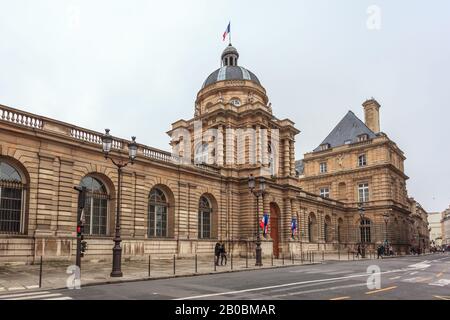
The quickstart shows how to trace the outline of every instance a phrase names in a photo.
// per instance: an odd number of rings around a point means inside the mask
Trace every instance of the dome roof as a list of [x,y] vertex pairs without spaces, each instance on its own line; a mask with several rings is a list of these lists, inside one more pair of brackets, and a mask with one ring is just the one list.
[[238,63],[239,54],[235,47],[233,47],[230,43],[224,50],[221,55],[222,67],[216,70],[209,75],[204,82],[202,86],[202,89],[209,85],[219,81],[226,80],[248,80],[256,82],[259,85],[261,85],[258,79],[255,74],[248,70],[242,67],[238,66],[237,61]]
[[248,70],[242,67],[238,66],[223,66],[210,74],[206,79],[203,84],[202,88],[203,88],[218,81],[227,80],[250,80],[255,82],[259,85],[261,85],[258,79],[255,74]]

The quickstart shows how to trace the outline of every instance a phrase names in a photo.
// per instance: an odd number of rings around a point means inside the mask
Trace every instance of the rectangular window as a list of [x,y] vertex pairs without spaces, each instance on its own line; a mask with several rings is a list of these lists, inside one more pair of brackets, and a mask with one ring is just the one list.
[[366,166],[367,164],[367,162],[366,155],[364,154],[360,155],[359,154],[358,161],[358,166],[361,167]]
[[325,198],[329,198],[330,196],[329,188],[320,188],[320,196]]
[[325,162],[321,163],[320,164],[320,173],[326,173],[327,171],[327,163]]
[[369,200],[369,187],[368,183],[360,183],[358,186],[359,203],[360,202],[368,202]]

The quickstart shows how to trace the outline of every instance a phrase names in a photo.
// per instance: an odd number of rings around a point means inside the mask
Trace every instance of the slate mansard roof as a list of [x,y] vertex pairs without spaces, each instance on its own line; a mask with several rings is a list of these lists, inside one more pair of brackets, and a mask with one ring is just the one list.
[[[370,129],[350,110],[331,132],[323,141],[320,145],[329,144],[330,148],[338,147],[346,144],[358,142],[358,136],[365,134],[367,133],[368,139],[374,139],[377,135]],[[313,150],[315,152],[321,150],[320,146]]]

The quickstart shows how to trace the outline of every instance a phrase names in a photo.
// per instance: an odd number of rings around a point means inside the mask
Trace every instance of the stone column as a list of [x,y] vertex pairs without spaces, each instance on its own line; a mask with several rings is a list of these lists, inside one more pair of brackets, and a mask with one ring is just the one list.
[[290,175],[290,156],[289,143],[289,139],[284,139],[284,165],[283,172],[286,177]]
[[282,215],[283,216],[282,229],[282,233],[281,231],[283,241],[287,241],[287,243],[290,239],[290,225],[292,216],[292,212],[291,199],[289,198],[285,198],[283,199],[284,205],[284,211]]
[[256,128],[256,155],[255,160],[256,164],[260,164],[262,162],[261,155],[262,148],[261,147],[261,129],[259,125],[257,125]]
[[76,229],[76,210],[72,210],[72,204],[78,202],[78,192],[75,192],[73,182],[73,166],[74,162],[70,159],[60,158],[59,177],[59,184],[57,208],[58,213],[57,226],[57,234],[62,235],[71,236]]
[[223,166],[224,162],[224,138],[223,136],[224,134],[222,125],[221,124],[218,128],[217,147],[217,149],[216,162],[218,166]]
[[47,154],[39,153],[38,183],[37,202],[37,217],[36,234],[47,235],[52,235],[51,224],[54,217],[56,221],[56,205],[57,199],[55,193],[53,164],[55,156]]
[[290,140],[290,175],[294,177],[295,177],[295,154],[294,141],[292,140]]

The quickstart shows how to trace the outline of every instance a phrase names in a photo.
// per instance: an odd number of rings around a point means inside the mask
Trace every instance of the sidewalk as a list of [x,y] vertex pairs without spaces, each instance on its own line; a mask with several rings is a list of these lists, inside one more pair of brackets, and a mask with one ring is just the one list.
[[[273,266],[270,258],[263,259],[263,267],[255,267],[255,262],[254,258],[249,257],[248,262],[243,258],[233,257],[233,267],[229,257],[227,265],[214,267],[213,259],[198,258],[196,271],[195,259],[193,258],[175,259],[175,271],[174,269],[174,259],[151,259],[150,268],[148,261],[126,261],[122,262],[122,267],[123,277],[119,278],[111,278],[110,274],[112,266],[112,262],[102,262],[94,263],[88,262],[82,263],[81,270],[81,286],[98,284],[115,283],[133,281],[199,275],[249,270],[262,269],[305,264],[313,264],[313,262],[296,260],[294,262],[289,259],[284,259],[284,265],[282,259],[273,259]],[[73,265],[73,262],[66,261],[62,262],[47,262],[43,261],[42,272],[41,287],[39,287],[40,275],[40,264],[30,265],[0,266],[0,294],[7,292],[39,288],[44,289],[54,289],[67,288],[67,282],[71,283],[73,276],[71,271],[67,272],[69,267]]]
[[[88,262],[82,261],[81,272],[81,286],[134,281],[209,274],[284,267],[295,265],[308,265],[320,263],[327,261],[350,261],[359,260],[352,254],[347,252],[337,253],[313,252],[306,253],[302,256],[273,258],[263,257],[263,267],[256,267],[254,257],[247,258],[235,256],[229,257],[227,265],[214,267],[213,257],[198,257],[197,264],[194,256],[187,258],[169,258],[161,259],[151,258],[150,262],[142,260],[134,261],[122,261],[123,278],[111,278],[110,274],[112,266],[112,262]],[[41,287],[39,286],[40,278],[40,265],[18,265],[0,266],[0,294],[13,291],[21,291],[31,289],[56,289],[67,288],[67,283],[72,283],[74,276],[68,267],[73,266],[74,261],[54,262],[56,261],[47,262],[44,259],[42,267]],[[376,259],[376,256],[372,254],[365,259]]]

